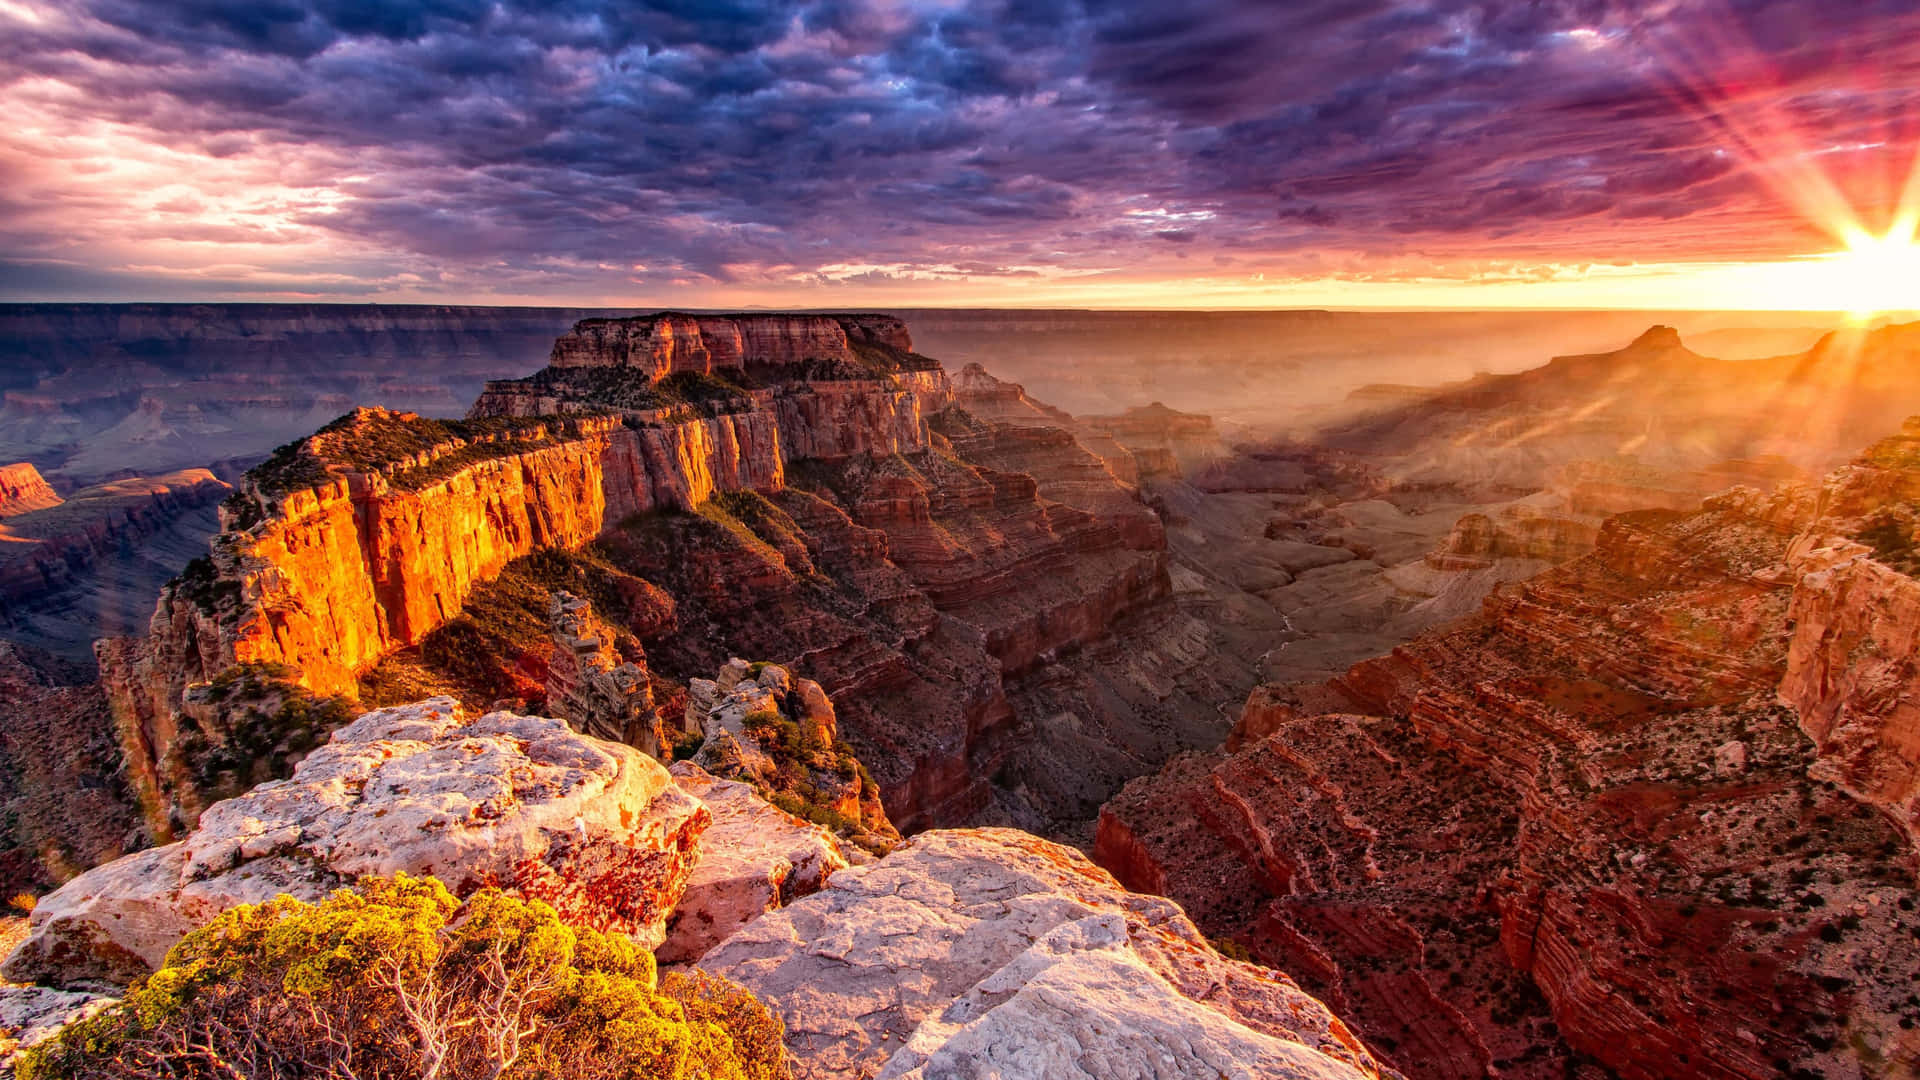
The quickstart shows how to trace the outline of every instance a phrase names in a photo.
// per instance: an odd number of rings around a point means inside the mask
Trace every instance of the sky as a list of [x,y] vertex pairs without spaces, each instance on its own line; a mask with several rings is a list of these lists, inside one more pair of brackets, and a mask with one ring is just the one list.
[[1920,210],[1920,3],[1915,0],[1548,0],[1502,3],[1274,0],[735,0],[603,3],[592,0],[0,0],[0,300],[309,300],[662,306],[1541,307],[1920,309],[1920,259],[1908,240]]

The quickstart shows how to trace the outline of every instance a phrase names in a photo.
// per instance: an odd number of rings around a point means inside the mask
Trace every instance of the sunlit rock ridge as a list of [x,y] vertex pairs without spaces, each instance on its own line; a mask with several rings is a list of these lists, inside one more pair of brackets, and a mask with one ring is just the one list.
[[[454,692],[478,707],[516,698],[541,706],[552,643],[545,626],[551,590],[593,593],[596,613],[616,622],[604,644],[658,679],[653,708],[675,722],[683,685],[741,654],[796,664],[844,702],[839,729],[871,771],[892,822],[904,829],[986,820],[1037,827],[1087,819],[1118,785],[1178,750],[1218,741],[1217,703],[1251,684],[1208,663],[1212,631],[1169,605],[1165,541],[1155,514],[1139,500],[1131,452],[1092,432],[1090,451],[1072,430],[976,417],[938,362],[915,352],[900,320],[873,315],[661,315],[585,320],[554,343],[551,366],[525,379],[492,382],[462,422],[363,408],[280,450],[248,475],[227,505],[209,554],[161,594],[147,637],[104,640],[96,650],[134,785],[156,836],[178,834],[210,803],[285,772],[326,725],[313,719],[326,700]],[[475,606],[539,620],[538,639],[468,613]]]

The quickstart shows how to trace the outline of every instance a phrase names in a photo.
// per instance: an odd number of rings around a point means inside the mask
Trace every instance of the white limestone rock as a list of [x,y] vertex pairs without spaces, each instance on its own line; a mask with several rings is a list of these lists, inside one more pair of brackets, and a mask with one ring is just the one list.
[[496,712],[467,721],[452,698],[438,698],[366,714],[339,730],[296,768],[293,776],[207,808],[196,830],[183,841],[123,858],[83,874],[39,902],[26,940],[0,967],[9,979],[65,984],[87,980],[125,982],[159,966],[174,941],[227,908],[287,894],[312,901],[365,875],[434,875],[459,894],[495,884],[547,901],[574,920],[657,944],[691,870],[699,835],[711,820],[703,806],[673,783],[665,768],[634,749],[574,733],[563,720]]
[[1277,972],[1220,957],[1170,900],[1130,893],[1077,851],[1010,829],[929,831],[875,864],[835,872],[822,891],[752,921],[704,957],[698,966],[741,983],[784,1019],[801,1080],[864,1075],[923,1078],[1099,1077],[1103,1080],[1186,1076],[1354,1078],[1392,1076],[1324,1006]]
[[817,892],[834,872],[872,858],[820,826],[799,819],[764,800],[748,784],[716,778],[694,763],[682,761],[669,769],[682,790],[701,801],[713,816],[713,824],[702,837],[700,858],[668,925],[666,941],[655,954],[663,964],[694,961],[746,923],[797,898]]

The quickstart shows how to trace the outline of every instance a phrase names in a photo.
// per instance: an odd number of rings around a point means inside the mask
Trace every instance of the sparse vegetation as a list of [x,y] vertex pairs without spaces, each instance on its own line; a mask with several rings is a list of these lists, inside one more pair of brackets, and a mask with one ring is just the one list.
[[[781,710],[763,709],[742,717],[742,728],[775,764],[776,774],[770,781],[757,785],[765,798],[788,813],[824,827],[858,844],[870,836],[862,821],[835,808],[833,796],[821,787],[854,785],[858,798],[877,798],[878,788],[850,745],[839,739],[828,743]],[[884,844],[872,848],[884,853]]]
[[274,664],[248,663],[234,666],[216,675],[203,692],[206,703],[215,707],[212,727],[205,727],[190,714],[183,715],[180,732],[167,751],[163,765],[167,776],[190,777],[199,797],[208,802],[237,795],[264,781],[289,775],[296,761],[357,713],[344,697],[318,697],[292,680],[293,672]]
[[652,956],[625,937],[569,926],[550,907],[486,889],[460,903],[435,879],[369,879],[316,905],[286,897],[231,909],[175,946],[162,969],[134,988],[121,1005],[77,1024],[25,1055],[17,1067],[21,1080],[192,1080],[245,1077],[251,1080],[450,1080],[475,1076],[511,1080],[780,1080],[787,1076],[782,1024],[741,987],[700,973],[657,978]]
[[214,614],[237,603],[241,596],[242,584],[237,580],[220,577],[209,556],[199,556],[189,561],[172,583],[177,595],[187,600],[204,612]]
[[[555,443],[566,437],[565,422],[558,418],[481,417],[462,420],[434,420],[411,414],[358,411],[337,418],[310,437],[280,446],[247,477],[262,496],[274,498],[323,484],[330,478],[328,465],[342,465],[361,472],[388,472],[391,484],[404,490],[419,489],[475,463]],[[469,443],[423,466],[396,470],[401,463],[457,441]]]
[[1920,551],[1915,551],[1916,514],[1910,505],[1882,507],[1866,520],[1855,538],[1872,548],[1878,561],[1910,575],[1920,573]]
[[429,687],[450,687],[472,706],[485,707],[499,700],[516,700],[529,709],[544,704],[545,656],[550,642],[546,611],[552,592],[563,589],[591,600],[596,613],[624,634],[616,644],[623,652],[640,655],[639,633],[654,633],[673,625],[673,601],[661,589],[618,568],[595,546],[575,551],[545,549],[512,561],[497,578],[471,593],[459,614],[429,635],[416,650],[387,659],[361,679],[361,699],[369,705],[396,704],[417,699]]

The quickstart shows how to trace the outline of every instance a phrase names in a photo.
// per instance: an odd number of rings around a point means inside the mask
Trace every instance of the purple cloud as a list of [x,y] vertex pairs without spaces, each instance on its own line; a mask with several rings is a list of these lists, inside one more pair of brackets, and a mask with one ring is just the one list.
[[[305,274],[317,290],[395,291],[424,280],[525,295],[667,292],[699,283],[859,280],[971,265],[1000,278],[1040,273],[1120,273],[1209,248],[1273,272],[1419,249],[1454,259],[1677,260],[1800,254],[1819,234],[1753,172],[1754,152],[1813,155],[1867,221],[1885,223],[1920,132],[1920,10],[1909,3],[1675,0],[1653,5],[1580,0],[1527,4],[1325,0],[1280,6],[1243,0],[932,3],[825,0],[648,3],[316,0],[74,0],[57,8],[20,0],[0,24],[0,101],[41,126],[1,143],[0,239],[4,290],[42,266],[78,276],[205,273],[223,287],[250,275],[270,292]],[[1753,129],[1801,132],[1804,144],[1741,145]],[[130,163],[130,183],[87,182],[107,161]],[[1735,116],[1733,130],[1702,117],[1701,104]]]

